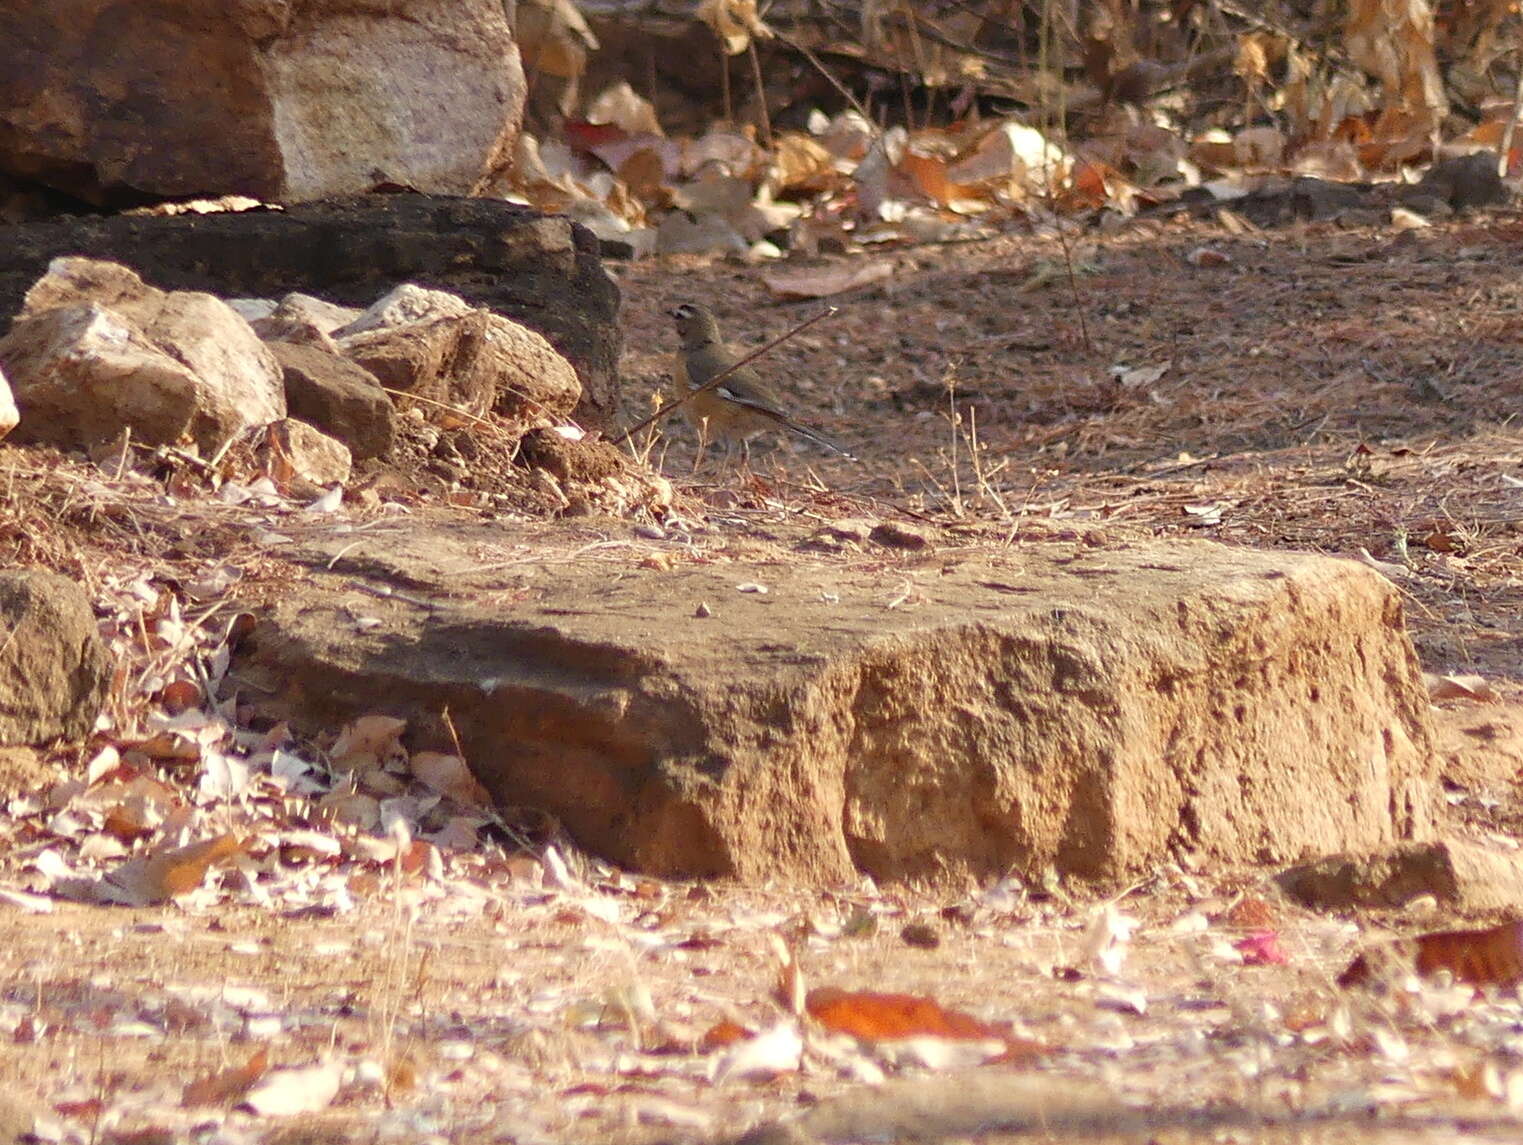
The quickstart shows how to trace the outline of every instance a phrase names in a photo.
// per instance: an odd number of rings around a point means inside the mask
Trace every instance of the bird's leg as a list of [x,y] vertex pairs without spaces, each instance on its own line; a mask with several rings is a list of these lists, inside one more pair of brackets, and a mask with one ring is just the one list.
[[693,459],[692,474],[696,475],[708,457],[708,448],[711,439],[709,419],[705,417],[698,421],[698,450]]

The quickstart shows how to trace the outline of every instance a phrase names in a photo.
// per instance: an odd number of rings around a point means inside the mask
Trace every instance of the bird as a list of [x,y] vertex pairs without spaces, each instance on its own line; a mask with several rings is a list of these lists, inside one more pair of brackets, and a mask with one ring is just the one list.
[[786,430],[854,461],[850,452],[785,413],[786,402],[782,394],[748,365],[733,371],[714,387],[699,391],[701,387],[745,356],[725,343],[715,316],[705,305],[684,301],[669,312],[681,341],[673,375],[679,395],[694,394],[683,406],[684,415],[705,441],[713,437],[725,441],[727,459],[738,441],[749,463],[749,439],[760,432]]

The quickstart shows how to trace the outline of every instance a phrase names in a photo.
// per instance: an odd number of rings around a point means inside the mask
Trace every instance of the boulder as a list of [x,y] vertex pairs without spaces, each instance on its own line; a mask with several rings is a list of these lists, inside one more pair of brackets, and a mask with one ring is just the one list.
[[1367,854],[1329,856],[1285,870],[1276,879],[1283,890],[1300,904],[1314,909],[1338,911],[1359,908],[1400,909],[1420,897],[1430,897],[1447,908],[1465,912],[1516,911],[1523,902],[1523,857],[1518,852],[1467,840],[1448,839],[1434,842],[1406,843]]
[[396,435],[396,408],[373,374],[353,362],[314,346],[287,342],[267,343],[282,368],[287,406],[290,415],[312,425],[347,445],[354,459],[384,457],[391,451]]
[[253,329],[263,340],[302,342],[326,346],[333,352],[337,353],[330,336],[333,331],[355,320],[361,313],[356,309],[337,305],[300,292],[291,292],[281,299],[268,316],[251,321]]
[[29,291],[21,315],[0,343],[0,364],[11,379],[22,420],[15,438],[72,447],[112,440],[128,425],[137,439],[155,444],[174,443],[186,436],[210,454],[244,429],[277,420],[286,413],[280,365],[243,318],[211,294],[158,291],[123,266],[79,258],[62,258]]
[[[0,320],[17,312],[25,293],[56,256],[83,253],[128,264],[163,288],[206,291],[223,296],[279,297],[291,291],[309,292],[345,306],[368,307],[395,285],[408,281],[458,294],[473,306],[489,308],[542,334],[573,366],[584,389],[573,416],[587,429],[612,425],[619,415],[619,293],[600,263],[595,236],[569,221],[498,201],[397,194],[368,196],[278,210],[203,215],[82,217],[7,227],[0,249]],[[279,307],[258,331],[267,339],[277,335],[266,323],[293,319],[281,338],[294,341],[294,329],[312,327],[301,314],[281,315]]]
[[[1106,881],[1134,876],[1179,850],[1204,861],[1273,863],[1430,838],[1438,800],[1427,698],[1394,588],[1358,562],[1194,543],[1150,543],[1090,550],[1055,541],[1023,546],[1017,559],[906,557],[898,568],[877,554],[852,560],[706,564],[651,559],[608,564],[522,556],[494,570],[479,555],[515,546],[500,525],[463,524],[314,543],[298,557],[311,567],[302,599],[275,601],[243,648],[234,675],[270,716],[316,730],[374,711],[410,719],[417,745],[453,750],[452,728],[478,778],[502,804],[540,806],[560,818],[582,844],[618,862],[659,874],[834,882],[866,872],[878,878],[979,877],[1049,868]],[[356,610],[380,623],[355,630]],[[509,599],[512,609],[469,602]]]
[[336,340],[371,331],[418,323],[444,317],[463,317],[474,309],[460,297],[445,291],[428,289],[411,283],[404,283],[395,288],[343,326],[328,331]]
[[92,731],[105,699],[110,678],[110,662],[98,631],[90,600],[75,582],[52,573],[35,570],[0,571],[0,619],[7,637],[0,645],[0,745],[44,744],[57,739],[80,741]]
[[0,8],[0,59],[7,60],[0,102],[0,170],[100,204],[136,203],[145,198],[237,193],[287,203],[362,191],[387,183],[434,193],[467,193],[511,157],[523,108],[524,80],[502,0],[315,0],[305,3],[227,3],[193,0],[168,5],[102,0],[14,0]]
[[478,417],[490,410],[524,424],[564,420],[576,406],[581,392],[575,370],[539,334],[498,315],[461,304],[463,311],[398,325],[383,317],[362,331],[338,338],[341,352],[375,376],[382,385],[427,399],[423,413],[432,420],[442,411],[439,402]]

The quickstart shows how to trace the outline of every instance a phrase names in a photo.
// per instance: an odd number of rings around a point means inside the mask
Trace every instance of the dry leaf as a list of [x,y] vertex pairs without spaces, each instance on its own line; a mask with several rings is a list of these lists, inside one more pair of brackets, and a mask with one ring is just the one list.
[[1137,920],[1117,910],[1114,904],[1108,903],[1098,910],[1087,929],[1083,941],[1084,961],[1092,963],[1100,972],[1115,975],[1125,959],[1131,937],[1138,925]]
[[181,1105],[187,1108],[201,1106],[229,1106],[241,1099],[266,1071],[268,1062],[268,1050],[261,1047],[244,1065],[227,1069],[192,1082],[186,1086],[182,1094]]
[[243,852],[245,842],[233,833],[166,850],[146,858],[131,861],[107,875],[104,881],[108,887],[125,893],[127,905],[141,906],[161,902],[198,889],[213,863]]
[[240,1107],[265,1116],[282,1116],[321,1111],[329,1106],[338,1093],[342,1076],[341,1066],[335,1063],[298,1068],[280,1069],[270,1072],[250,1090]]
[[948,161],[940,155],[919,153],[911,146],[904,151],[895,168],[924,197],[937,205],[962,213],[975,213],[992,205],[988,200],[979,196],[974,188],[954,182],[948,175]]
[[754,1036],[754,1032],[729,1019],[724,1019],[713,1026],[703,1034],[698,1043],[698,1052],[708,1053],[735,1045],[743,1040]]
[[736,55],[746,50],[752,37],[763,39],[771,38],[775,33],[759,18],[756,0],[700,0],[696,13],[697,18],[708,24],[724,45],[727,54]]
[[406,721],[395,717],[374,714],[360,717],[344,728],[330,751],[333,767],[345,771],[363,770],[397,757],[401,753],[400,738],[406,727]]
[[587,54],[598,49],[600,45],[583,16],[571,0],[518,0],[514,32],[525,72],[541,73],[573,81],[579,79],[586,67]]
[[1463,699],[1481,702],[1496,702],[1499,697],[1486,680],[1479,675],[1463,674],[1439,675],[1424,673],[1423,679],[1431,699],[1437,700],[1454,699]]
[[322,822],[351,827],[361,831],[372,831],[380,824],[380,803],[375,797],[360,792],[335,790],[320,798],[316,803],[317,819]]
[[768,1030],[734,1045],[719,1060],[714,1071],[715,1083],[731,1077],[755,1079],[768,1079],[798,1070],[802,1058],[803,1038],[795,1022],[789,1019]]
[[813,138],[800,132],[786,132],[776,136],[771,183],[774,192],[816,193],[824,191],[836,184],[842,178],[836,170],[833,156],[824,146]]
[[199,707],[203,698],[200,686],[189,680],[179,679],[166,684],[159,694],[159,701],[169,715],[177,715],[193,708]]
[[865,991],[847,991],[832,987],[820,987],[808,992],[805,1003],[806,1012],[827,1029],[870,1042],[925,1036],[967,1040],[1005,1039],[1008,1032],[961,1012],[947,1010],[930,998],[916,995]]
[[948,178],[961,186],[1045,193],[1056,191],[1068,179],[1070,159],[1060,148],[1046,140],[1040,131],[1013,120],[1005,120],[996,124],[960,155],[947,171]]
[[611,125],[631,134],[643,134],[660,135],[664,134],[652,103],[634,92],[628,82],[620,81],[605,89],[589,105],[585,117],[587,122],[597,125]]
[[826,297],[863,287],[893,277],[893,266],[886,261],[841,263],[823,266],[773,271],[762,275],[763,283],[778,297],[786,299],[806,299]]

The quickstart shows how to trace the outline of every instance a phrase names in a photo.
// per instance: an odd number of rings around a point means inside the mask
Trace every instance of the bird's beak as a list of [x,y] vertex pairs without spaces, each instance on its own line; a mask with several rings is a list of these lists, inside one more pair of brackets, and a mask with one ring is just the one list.
[[666,311],[667,316],[675,320],[679,318],[679,315],[676,309]]

